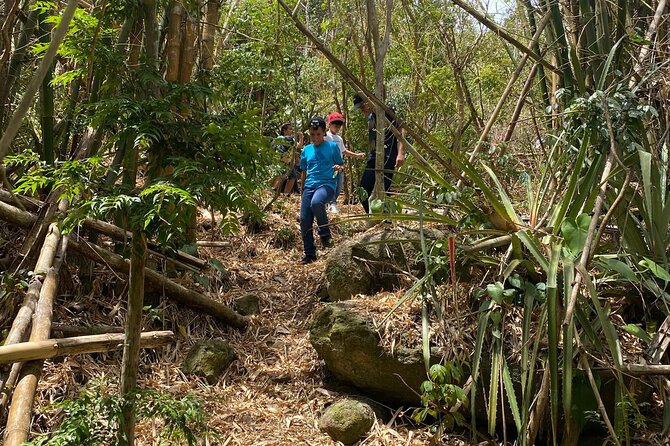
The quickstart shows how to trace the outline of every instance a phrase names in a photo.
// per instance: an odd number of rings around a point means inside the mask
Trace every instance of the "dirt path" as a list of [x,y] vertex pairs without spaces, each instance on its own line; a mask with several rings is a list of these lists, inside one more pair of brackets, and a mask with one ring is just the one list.
[[[244,333],[234,331],[210,318],[175,305],[164,299],[145,323],[145,329],[166,328],[177,333],[177,344],[160,351],[142,353],[141,385],[154,387],[178,396],[193,392],[204,401],[213,433],[203,444],[218,445],[329,445],[336,444],[318,429],[318,418],[325,407],[345,395],[346,390],[332,381],[310,344],[308,330],[311,315],[321,304],[314,292],[323,268],[323,256],[315,263],[305,266],[301,265],[302,249],[297,221],[298,197],[279,200],[275,207],[276,213],[269,215],[268,228],[256,234],[245,233],[227,238],[230,245],[222,248],[199,248],[199,256],[205,259],[220,259],[229,273],[221,283],[219,299],[230,304],[238,297],[251,293],[259,297],[262,309]],[[117,390],[121,352],[70,357],[62,361],[48,362],[40,386],[40,410],[35,427],[37,431],[51,429],[62,418],[58,411],[47,407],[48,403],[76,397],[83,386],[101,381],[109,394]],[[85,297],[78,296],[76,281],[70,284],[74,292],[61,295],[55,319],[73,324],[108,324],[120,326],[125,312],[123,302],[122,280],[101,268],[93,292]],[[204,380],[183,374],[179,368],[188,348],[199,339],[218,337],[229,340],[239,356],[217,385],[208,385]],[[368,438],[361,445],[427,445],[430,435],[427,430],[410,427],[402,411],[397,411],[394,420],[387,424],[377,422]],[[150,421],[138,425],[139,445],[156,445],[160,426]],[[356,230],[355,226],[344,225],[334,233],[335,244]],[[283,242],[293,234],[294,239],[284,248],[273,242],[280,231]],[[358,213],[358,208],[345,206],[343,212]],[[209,238],[203,232],[198,238]],[[107,294],[120,297],[102,297]]]

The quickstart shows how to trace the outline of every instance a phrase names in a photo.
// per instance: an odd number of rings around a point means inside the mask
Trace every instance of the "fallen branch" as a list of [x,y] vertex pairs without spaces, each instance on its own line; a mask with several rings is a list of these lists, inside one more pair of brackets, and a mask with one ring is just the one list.
[[[185,305],[213,316],[233,327],[240,329],[245,329],[247,322],[247,318],[238,314],[226,306],[199,293],[188,289],[171,281],[155,271],[147,268],[145,279],[153,288],[163,290],[169,298]],[[71,239],[68,246],[77,252],[94,261],[108,266],[116,272],[127,276],[129,272],[129,262],[121,256],[110,252],[96,245],[92,245],[84,241]],[[17,225],[24,227],[30,226],[38,218],[31,214],[0,201],[0,218]]]
[[[145,280],[151,287],[164,291],[167,296],[182,304],[211,315],[231,326],[240,329],[245,329],[247,322],[247,318],[238,314],[226,306],[195,291],[190,290],[169,280],[154,270],[145,268]],[[108,266],[116,272],[128,276],[130,268],[129,261],[118,255],[82,240],[71,240],[68,246],[77,252],[94,261]]]
[[[0,346],[0,364],[40,360],[68,355],[111,351],[123,348],[125,334],[104,334],[100,335],[83,336],[60,339],[50,339],[42,341],[27,342],[5,346]],[[140,339],[140,348],[152,348],[164,345],[172,342],[174,335],[172,331],[154,331],[142,333]]]

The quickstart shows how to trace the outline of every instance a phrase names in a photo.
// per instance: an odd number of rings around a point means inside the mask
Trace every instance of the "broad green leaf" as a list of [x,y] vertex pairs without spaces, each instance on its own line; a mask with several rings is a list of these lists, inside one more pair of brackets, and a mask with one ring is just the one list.
[[670,273],[659,265],[647,257],[643,257],[643,260],[639,261],[639,265],[647,269],[656,277],[666,282],[670,282]]
[[635,273],[629,265],[621,261],[616,259],[606,258],[599,258],[598,262],[608,269],[614,271],[630,282],[636,282],[638,279]]
[[571,254],[576,257],[583,251],[585,242],[587,238],[589,226],[591,221],[589,214],[581,213],[574,221],[570,220],[564,220],[561,225],[561,232],[565,240],[566,245]]

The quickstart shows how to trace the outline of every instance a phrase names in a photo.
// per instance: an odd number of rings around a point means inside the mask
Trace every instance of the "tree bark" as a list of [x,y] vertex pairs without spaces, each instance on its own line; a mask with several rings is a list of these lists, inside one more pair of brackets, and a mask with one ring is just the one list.
[[165,80],[169,82],[176,82],[179,78],[180,56],[180,32],[183,10],[182,6],[178,2],[173,2],[169,8],[166,52],[167,64],[165,76]]
[[216,30],[219,20],[220,4],[219,0],[207,0],[206,7],[205,22],[203,26],[203,31],[201,57],[201,63],[202,69],[208,71],[212,69],[214,65],[214,49]]

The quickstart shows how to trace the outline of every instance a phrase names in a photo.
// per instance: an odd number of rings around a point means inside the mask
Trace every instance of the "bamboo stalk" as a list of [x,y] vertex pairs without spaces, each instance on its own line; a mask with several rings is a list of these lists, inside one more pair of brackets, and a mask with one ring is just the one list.
[[[30,284],[22,305],[15,318],[4,342],[5,346],[19,343],[23,340],[32,321],[33,312],[35,311],[42,287],[42,280],[46,272],[52,267],[56,254],[60,238],[60,234],[54,224],[53,230],[50,231],[45,240],[34,270],[34,276],[33,280]],[[13,379],[18,376],[18,366],[14,366],[8,375],[0,372],[0,392],[4,389],[7,384],[14,384]],[[5,406],[7,399],[7,393],[0,393],[0,407]]]
[[[42,132],[42,158],[48,165],[53,165],[55,160],[54,141],[54,93],[51,81],[53,77],[54,63],[52,63],[45,74],[40,90],[40,100],[41,110],[40,117]],[[48,14],[42,13],[39,20],[40,38],[40,43],[48,45],[52,26],[46,21]]]
[[[7,421],[5,445],[20,445],[28,439],[30,428],[31,416],[35,393],[43,365],[43,360],[29,362],[22,368],[20,377],[14,391]],[[59,255],[56,261],[49,271],[42,287],[39,300],[35,311],[30,339],[31,342],[38,342],[49,339],[50,335],[53,310],[53,303],[57,292],[59,280],[59,273],[63,262],[67,238],[60,243]],[[52,224],[52,231],[57,231],[56,224]]]
[[[59,339],[53,339],[0,346],[0,364],[11,363],[53,358],[66,355],[103,352],[121,349],[124,344],[125,334],[103,334],[99,335],[81,336]],[[174,334],[170,331],[153,331],[142,333],[140,339],[140,348],[153,348],[172,342]]]

